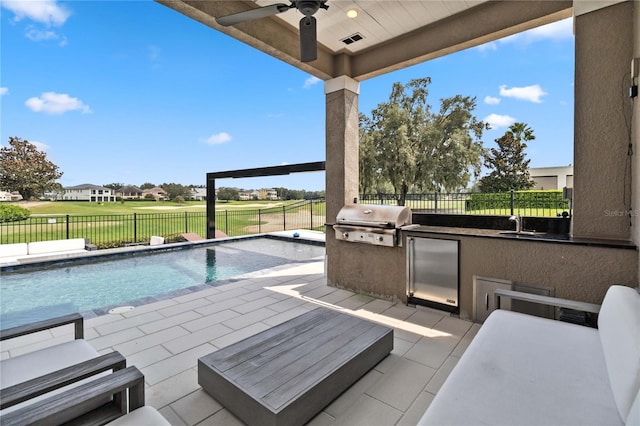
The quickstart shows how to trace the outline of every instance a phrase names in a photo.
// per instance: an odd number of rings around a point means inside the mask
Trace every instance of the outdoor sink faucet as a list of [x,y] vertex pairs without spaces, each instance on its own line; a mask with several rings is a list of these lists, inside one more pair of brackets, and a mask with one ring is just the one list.
[[523,222],[521,217],[519,213],[516,217],[516,215],[512,215],[509,219],[511,221],[515,222],[516,226],[515,232],[518,233],[522,232],[523,226],[522,227],[522,222]]

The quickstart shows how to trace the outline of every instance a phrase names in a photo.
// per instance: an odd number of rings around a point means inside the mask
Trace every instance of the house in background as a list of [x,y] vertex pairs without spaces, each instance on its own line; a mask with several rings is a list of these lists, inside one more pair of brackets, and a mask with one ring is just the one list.
[[101,202],[115,202],[116,198],[111,189],[105,187],[89,184],[83,184],[75,186],[69,187],[64,187],[63,201],[78,201]]
[[142,198],[148,198],[146,195],[151,194],[156,201],[166,200],[166,192],[160,187],[154,187],[148,189],[142,190]]
[[13,202],[22,200],[23,198],[21,194],[19,192],[15,191],[10,192],[8,191],[0,191],[0,201],[13,201]]
[[271,188],[269,189],[261,189],[260,192],[260,199],[271,200],[276,200],[278,199],[278,195],[276,190]]
[[141,189],[134,185],[126,185],[115,192],[115,194],[123,199],[137,199],[142,198],[143,192]]
[[531,189],[542,190],[563,189],[564,187],[573,188],[573,165],[568,166],[554,167],[548,167],[530,168],[529,172],[531,177],[535,182],[535,186]]
[[191,199],[198,201],[206,201],[207,197],[207,191],[206,187],[204,188],[191,188]]

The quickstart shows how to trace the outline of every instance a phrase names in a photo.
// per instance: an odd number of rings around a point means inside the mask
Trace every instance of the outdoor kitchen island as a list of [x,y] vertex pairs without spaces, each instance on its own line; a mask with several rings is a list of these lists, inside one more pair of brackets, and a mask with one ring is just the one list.
[[638,278],[637,248],[632,242],[582,238],[573,238],[568,235],[537,233],[530,235],[517,235],[499,230],[418,225],[403,231],[404,237],[423,237],[459,241],[459,314],[461,319],[476,320],[474,313],[478,301],[474,296],[474,277],[482,277],[510,282],[531,287],[550,289],[555,297],[590,303],[601,304],[608,287],[614,284],[634,286]]
[[393,348],[393,329],[326,308],[317,308],[265,331],[200,358],[198,362],[198,384],[221,404],[248,425],[303,425],[390,353]]
[[475,317],[474,276],[509,281],[531,287],[552,289],[555,297],[590,303],[601,304],[607,289],[613,284],[635,286],[638,279],[638,257],[636,245],[627,241],[586,238],[573,238],[568,235],[537,232],[532,235],[514,235],[506,230],[423,225],[418,223],[415,213],[413,224],[400,227],[401,239],[396,247],[388,247],[369,244],[356,244],[336,239],[333,224],[327,224],[327,280],[329,285],[380,298],[407,303],[408,289],[407,283],[408,273],[407,238],[419,237],[459,241],[459,305],[458,315],[461,319],[473,321]]

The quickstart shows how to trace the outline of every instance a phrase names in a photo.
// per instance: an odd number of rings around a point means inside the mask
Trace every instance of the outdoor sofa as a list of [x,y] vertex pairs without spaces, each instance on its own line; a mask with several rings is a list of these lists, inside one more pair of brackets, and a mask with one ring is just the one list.
[[22,260],[34,260],[40,257],[65,255],[81,253],[96,249],[96,246],[88,243],[84,238],[76,238],[72,239],[55,240],[24,243],[0,244],[0,263],[5,263],[18,262]]
[[490,315],[449,376],[420,420],[418,425],[575,425],[640,425],[640,295],[637,289],[618,285],[609,287],[599,312],[597,329],[498,309]]

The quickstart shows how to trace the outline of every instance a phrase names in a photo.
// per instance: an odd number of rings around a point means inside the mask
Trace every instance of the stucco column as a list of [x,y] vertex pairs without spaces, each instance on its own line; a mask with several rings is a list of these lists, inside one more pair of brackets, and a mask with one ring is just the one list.
[[358,141],[359,133],[358,103],[359,83],[348,77],[342,76],[325,82],[326,110],[326,214],[327,222],[333,222],[339,209],[345,204],[352,203],[354,198],[358,197],[359,163]]
[[[640,151],[640,98],[637,98],[633,104],[632,141],[636,153],[633,157],[632,166],[632,180],[633,184],[632,191],[632,209],[631,216],[633,221],[632,230],[632,241],[638,246],[640,246]],[[633,56],[640,59],[640,5],[636,4],[634,8],[634,52]],[[640,77],[635,79],[635,84],[640,83]],[[638,276],[640,276],[640,260],[639,265]]]
[[[354,198],[358,197],[359,165],[359,121],[358,104],[359,86],[358,82],[346,76],[341,76],[325,82],[326,108],[326,219],[327,223],[333,223],[340,208],[347,203],[353,203]],[[332,228],[327,228],[326,243],[328,280],[331,285],[335,271],[333,260],[339,255]]]
[[629,1],[594,10],[579,11],[579,4],[575,4],[575,68],[574,173],[573,236],[578,237],[630,240],[630,219],[628,215],[630,199],[628,186],[630,177],[627,154],[629,139],[629,132],[621,106],[628,102],[627,93],[628,87],[622,84],[624,77],[629,74],[633,48],[633,2]]

